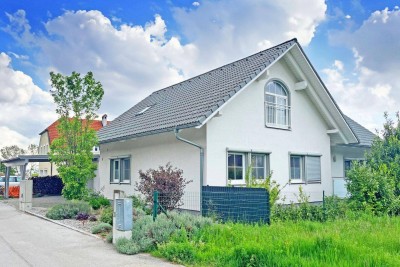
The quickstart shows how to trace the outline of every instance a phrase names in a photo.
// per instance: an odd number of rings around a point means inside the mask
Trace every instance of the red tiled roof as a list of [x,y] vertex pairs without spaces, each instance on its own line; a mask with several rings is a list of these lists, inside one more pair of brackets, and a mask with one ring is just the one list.
[[[57,127],[59,123],[59,120],[58,120],[54,122],[43,131],[40,134],[40,135],[46,131],[48,132],[49,140],[50,145],[53,141],[55,139],[59,137],[59,133],[58,132]],[[100,120],[95,120],[91,123],[90,127],[96,131],[100,130],[103,126],[102,125],[102,121]],[[82,119],[82,122],[85,123],[86,119]],[[110,121],[107,121],[107,123],[108,125]]]

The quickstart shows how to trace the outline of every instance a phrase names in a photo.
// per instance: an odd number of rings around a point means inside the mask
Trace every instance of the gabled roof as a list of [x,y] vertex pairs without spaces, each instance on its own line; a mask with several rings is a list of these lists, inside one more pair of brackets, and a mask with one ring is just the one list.
[[158,133],[171,131],[176,128],[180,129],[193,127],[201,125],[209,116],[256,77],[259,74],[288,51],[293,46],[298,43],[296,38],[250,56],[218,68],[155,92],[118,117],[105,127],[101,129],[98,133],[100,143],[105,143]]
[[356,136],[360,143],[356,144],[349,144],[352,146],[356,146],[371,147],[373,141],[377,136],[367,129],[355,121],[348,117],[349,116],[344,115],[344,117],[347,123],[350,127]]
[[[59,120],[57,120],[54,122],[39,134],[40,135],[47,131],[48,133],[49,139],[49,143],[50,145],[53,141],[54,140],[59,137],[59,134],[57,128],[59,124]],[[93,130],[98,131],[102,128],[103,128],[101,120],[93,120],[90,125],[90,128],[95,129]],[[82,119],[82,123],[86,123],[86,119]],[[106,122],[109,123],[109,122],[110,121]]]

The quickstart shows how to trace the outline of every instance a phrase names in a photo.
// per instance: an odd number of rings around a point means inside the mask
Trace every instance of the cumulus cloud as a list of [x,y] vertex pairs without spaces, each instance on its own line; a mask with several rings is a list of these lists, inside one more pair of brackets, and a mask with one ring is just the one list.
[[196,70],[205,70],[250,54],[287,40],[296,37],[303,46],[307,46],[313,38],[317,26],[324,20],[327,7],[323,0],[290,1],[254,0],[245,1],[235,0],[223,0],[219,1],[202,1],[202,5],[194,9],[178,8],[174,9],[174,17],[181,27],[183,34],[199,48],[199,59],[196,63]]
[[[381,128],[383,120],[383,112],[387,111],[393,114],[399,110],[400,98],[400,85],[398,82],[398,71],[400,68],[400,54],[398,50],[400,43],[397,32],[400,27],[400,11],[386,9],[377,11],[370,14],[369,18],[364,21],[359,27],[352,31],[347,30],[345,31],[333,32],[330,37],[332,43],[346,46],[353,51],[354,58],[353,62],[354,66],[353,75],[349,75],[343,71],[343,66],[335,64],[331,67],[322,71],[326,76],[327,85],[344,111],[358,121],[366,125],[371,129],[376,128]],[[350,65],[347,69],[351,69]]]
[[[307,45],[311,40],[318,24],[325,18],[326,5],[323,0],[310,0],[298,2],[288,1],[254,1],[245,4],[240,1],[223,0],[218,2],[204,1],[193,9],[174,9],[173,13],[176,21],[182,29],[182,36],[167,37],[167,26],[161,16],[155,15],[154,19],[143,26],[123,24],[117,28],[111,21],[99,11],[67,11],[61,16],[49,19],[45,24],[46,33],[34,33],[31,28],[23,10],[9,15],[10,23],[7,29],[21,44],[34,45],[40,50],[38,59],[40,65],[47,66],[39,70],[42,77],[47,77],[50,70],[69,74],[73,71],[84,73],[92,70],[96,78],[103,83],[105,94],[101,111],[108,113],[113,117],[121,113],[153,91],[175,83],[228,62],[269,47],[296,36],[303,45]],[[180,37],[185,37],[186,43],[180,41]]]
[[54,111],[50,94],[44,91],[34,84],[31,77],[20,71],[14,70],[11,65],[11,58],[3,52],[0,52],[0,104],[1,108],[0,117],[1,125],[0,130],[1,136],[0,147],[7,145],[18,145],[25,147],[30,143],[38,143],[38,133],[53,120],[55,119]]

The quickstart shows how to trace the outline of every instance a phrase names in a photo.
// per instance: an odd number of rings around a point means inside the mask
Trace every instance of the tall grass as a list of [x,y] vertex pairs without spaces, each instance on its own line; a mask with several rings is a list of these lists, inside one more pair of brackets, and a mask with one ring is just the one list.
[[197,266],[400,266],[400,217],[372,217],[366,216],[358,219],[343,219],[324,223],[307,221],[295,222],[278,222],[269,226],[264,225],[224,224],[216,224],[205,227],[190,239],[183,239],[179,235],[167,243],[158,247],[154,254],[176,262]]

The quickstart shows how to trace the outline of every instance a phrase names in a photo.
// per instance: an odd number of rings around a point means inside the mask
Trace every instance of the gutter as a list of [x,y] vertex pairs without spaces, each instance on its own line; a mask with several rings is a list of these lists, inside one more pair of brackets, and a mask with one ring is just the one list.
[[202,194],[203,188],[202,190],[203,185],[203,181],[204,163],[204,148],[201,146],[195,143],[185,139],[179,136],[179,129],[175,128],[175,131],[174,129],[176,139],[180,141],[196,147],[200,149],[200,212],[202,215],[202,208],[203,198]]

